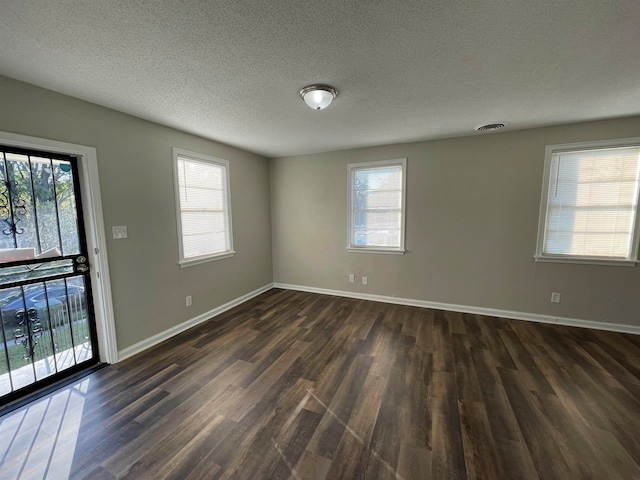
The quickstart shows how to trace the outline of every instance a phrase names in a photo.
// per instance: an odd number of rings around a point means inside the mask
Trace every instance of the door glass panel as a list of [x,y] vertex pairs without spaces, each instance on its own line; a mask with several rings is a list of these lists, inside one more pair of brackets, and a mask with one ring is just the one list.
[[3,327],[6,337],[3,345],[7,353],[10,375],[10,379],[13,389],[21,388],[34,382],[35,378],[30,353],[31,345],[30,326],[25,306],[25,297],[21,286],[8,289],[0,290],[0,314],[2,318]]
[[87,297],[90,265],[87,261],[87,249],[78,215],[80,209],[75,158],[71,157],[0,146],[0,401],[26,391],[60,378],[60,373],[82,364],[88,365],[97,363],[93,314]]
[[67,279],[68,301],[68,305],[73,327],[73,342],[76,348],[75,353],[78,362],[85,361],[93,356],[87,301],[85,282],[84,276],[76,276]]
[[[75,345],[73,339],[73,323],[72,325],[67,299],[67,290],[65,284],[65,279],[46,282],[50,309],[49,316],[49,320],[53,333],[54,343],[56,352],[55,357],[59,369],[63,370],[75,364]],[[69,288],[69,294],[74,295],[77,293]]]
[[37,247],[38,241],[36,227],[32,189],[29,156],[11,153],[6,153],[4,165],[6,180],[10,186],[5,186],[5,196],[10,205],[2,234],[15,237],[12,247],[24,250],[22,254],[26,257],[34,257],[41,252]]
[[51,160],[47,158],[35,157],[31,156],[32,175],[34,187],[35,204],[38,215],[37,220],[40,243],[40,252],[48,252],[53,256],[53,254],[61,255],[62,250],[60,237],[58,230],[56,208],[56,200],[54,186],[54,180]]
[[55,183],[55,189],[58,209],[59,221],[59,230],[61,238],[63,255],[71,255],[80,253],[80,246],[78,230],[78,224],[75,193],[73,183],[72,167],[69,161],[56,160],[52,160]]
[[3,156],[0,171],[0,228],[0,262],[4,263],[9,262],[58,257],[64,255],[75,255],[80,253],[80,241],[73,173],[73,165],[69,161],[5,152]]
[[[15,318],[15,312],[11,312],[7,305],[14,302],[22,297],[20,287],[16,288],[0,290],[0,335],[1,339],[0,346],[0,394],[5,394],[12,391],[12,379],[10,378],[11,364],[16,362],[16,358],[20,359],[22,352],[20,348],[15,348],[14,343],[15,338],[14,333],[18,327]],[[15,361],[11,362],[12,358]]]
[[[7,349],[2,362],[0,359],[0,375],[5,374],[9,364],[14,385],[20,387],[33,382],[33,374],[38,380],[91,358],[90,340],[83,277],[71,278],[68,285],[64,279],[0,290],[0,300],[3,331],[5,336],[2,347]],[[4,388],[0,379],[0,392]]]
[[50,312],[49,304],[44,283],[38,283],[23,287],[27,311],[27,317],[29,324],[29,328],[27,334],[31,334],[31,341],[33,352],[31,359],[33,361],[35,373],[38,380],[53,374],[57,371],[55,363],[52,333],[49,322]]

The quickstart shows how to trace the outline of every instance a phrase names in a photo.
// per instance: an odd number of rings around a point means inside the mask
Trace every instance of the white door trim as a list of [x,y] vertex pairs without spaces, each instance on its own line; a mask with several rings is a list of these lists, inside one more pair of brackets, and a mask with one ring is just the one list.
[[107,254],[105,232],[98,172],[97,153],[95,148],[63,142],[0,131],[0,142],[5,145],[34,149],[72,155],[78,158],[79,172],[81,187],[81,196],[87,243],[88,248],[92,287],[100,361],[104,363],[114,363],[118,361],[118,353]]

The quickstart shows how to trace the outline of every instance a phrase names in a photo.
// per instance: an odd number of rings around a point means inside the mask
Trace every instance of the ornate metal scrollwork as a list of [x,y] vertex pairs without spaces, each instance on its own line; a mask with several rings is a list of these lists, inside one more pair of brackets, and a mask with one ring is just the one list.
[[[9,192],[9,188],[10,182],[3,182],[0,184],[3,188],[0,191],[0,218],[9,225],[13,225],[11,211]],[[2,231],[6,235],[12,234],[12,230],[6,229]]]
[[22,199],[17,191],[17,182],[15,181],[6,181],[2,183],[4,187],[0,192],[0,217],[7,225],[1,232],[6,235],[21,234],[25,231],[23,228],[18,227],[18,223],[27,216],[27,210],[26,201]]
[[15,316],[19,323],[19,328],[14,331],[15,341],[16,345],[21,343],[25,349],[24,359],[27,360],[33,359],[35,348],[38,343],[38,339],[43,335],[43,329],[39,319],[37,310],[34,308],[29,308],[26,313],[23,309],[16,312]]

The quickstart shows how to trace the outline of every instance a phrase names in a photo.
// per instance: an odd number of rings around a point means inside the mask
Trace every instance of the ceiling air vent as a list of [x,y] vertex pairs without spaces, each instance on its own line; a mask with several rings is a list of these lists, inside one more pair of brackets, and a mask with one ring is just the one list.
[[479,132],[488,131],[492,131],[504,128],[505,127],[505,123],[501,123],[497,122],[499,123],[491,123],[483,125],[478,126],[474,129]]

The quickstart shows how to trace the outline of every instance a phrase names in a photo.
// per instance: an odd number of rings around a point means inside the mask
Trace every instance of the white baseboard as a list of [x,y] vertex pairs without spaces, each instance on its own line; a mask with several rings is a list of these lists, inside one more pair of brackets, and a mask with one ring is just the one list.
[[273,288],[273,284],[268,284],[264,286],[235,299],[229,302],[204,313],[173,327],[126,348],[118,352],[118,361],[121,361],[145,350],[188,329],[193,327],[214,317],[269,290]]
[[640,335],[640,326],[617,324],[561,317],[531,313],[470,306],[396,297],[335,290],[297,285],[275,283],[266,285],[233,300],[227,303],[137,343],[118,352],[118,362],[126,359],[182,332],[214,317],[269,290],[276,288],[367,300],[395,304],[411,306],[505,318],[578,327]]
[[412,306],[489,316],[553,324],[602,330],[640,335],[640,326],[617,324],[561,317],[531,313],[495,309],[420,300],[344,291],[278,283],[274,283],[272,287],[282,289],[303,291],[307,292],[353,298],[395,304]]

